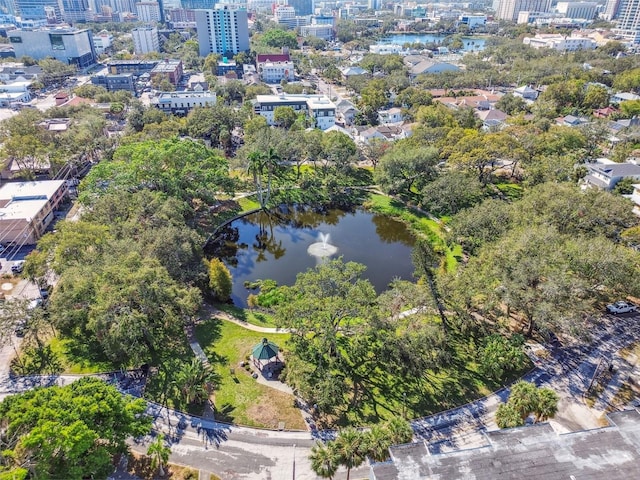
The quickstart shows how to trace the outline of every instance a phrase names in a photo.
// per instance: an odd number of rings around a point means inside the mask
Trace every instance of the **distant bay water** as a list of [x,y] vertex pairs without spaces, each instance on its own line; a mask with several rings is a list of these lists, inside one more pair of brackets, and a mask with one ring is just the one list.
[[[431,34],[421,34],[404,33],[400,34],[395,34],[387,35],[377,42],[379,44],[395,44],[402,45],[406,43],[430,43],[441,44],[446,37],[446,35]],[[485,39],[481,37],[463,37],[464,51],[479,51],[484,49],[485,43]]]

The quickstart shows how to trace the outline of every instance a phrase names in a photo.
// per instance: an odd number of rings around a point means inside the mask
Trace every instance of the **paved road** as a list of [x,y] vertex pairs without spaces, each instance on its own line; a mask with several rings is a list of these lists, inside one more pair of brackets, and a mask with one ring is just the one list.
[[[315,441],[309,432],[279,432],[231,426],[184,415],[150,404],[149,412],[154,418],[155,430],[165,432],[173,443],[171,460],[216,473],[229,480],[271,480],[292,478],[295,458],[295,478],[299,480],[317,480],[308,463],[309,450]],[[621,349],[640,339],[640,314],[605,318],[601,327],[592,330],[592,343],[555,349],[548,360],[542,360],[525,379],[553,389],[562,397],[561,409],[555,420],[560,427],[569,430],[590,428],[597,419],[589,417],[589,410],[584,407],[582,398],[601,359],[610,359]],[[498,404],[508,397],[508,389],[504,389],[493,395],[461,407],[411,422],[417,439],[428,441],[430,450],[434,453],[486,444],[482,432],[495,429],[493,417]],[[76,376],[16,379],[0,378],[0,392],[25,390],[36,385],[72,381]],[[136,392],[136,385],[127,379],[116,379],[121,390]],[[145,452],[149,437],[132,443],[133,450]],[[368,478],[368,467],[352,472],[351,479]],[[333,432],[323,432],[322,437],[331,438]],[[345,472],[340,472],[336,479],[345,479]],[[0,360],[9,354],[3,351]]]

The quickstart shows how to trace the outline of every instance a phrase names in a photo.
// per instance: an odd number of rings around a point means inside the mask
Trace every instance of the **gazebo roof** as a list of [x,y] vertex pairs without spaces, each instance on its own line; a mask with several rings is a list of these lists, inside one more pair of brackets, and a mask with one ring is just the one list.
[[271,342],[266,338],[263,338],[262,342],[255,346],[252,350],[253,360],[269,360],[272,358],[277,357],[279,351],[279,347],[275,343]]

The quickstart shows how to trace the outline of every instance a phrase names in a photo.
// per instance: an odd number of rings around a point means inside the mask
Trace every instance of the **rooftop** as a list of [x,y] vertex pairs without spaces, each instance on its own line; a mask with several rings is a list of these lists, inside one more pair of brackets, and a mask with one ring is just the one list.
[[47,181],[25,182],[15,182],[7,183],[0,188],[0,219],[4,220],[9,219],[29,219],[34,217],[54,194],[65,184],[65,180],[49,180]]
[[433,480],[440,479],[455,480],[459,479],[480,480],[510,479],[527,480],[568,480],[574,478],[578,480],[625,480],[640,477],[640,413],[634,410],[609,414],[611,427],[559,435],[547,424],[543,424],[486,433],[487,445],[479,448],[456,451],[442,454],[432,453],[423,442],[391,447],[392,463],[373,464],[371,480]]

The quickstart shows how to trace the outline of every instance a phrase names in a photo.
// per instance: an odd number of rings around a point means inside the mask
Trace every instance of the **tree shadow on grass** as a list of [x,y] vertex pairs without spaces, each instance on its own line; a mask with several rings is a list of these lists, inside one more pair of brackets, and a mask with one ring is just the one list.
[[233,413],[236,407],[228,403],[224,403],[220,408],[216,408],[215,412],[216,416],[216,420],[223,422],[230,423],[234,423],[235,417]]
[[101,355],[102,349],[98,344],[87,342],[81,342],[75,339],[66,339],[61,349],[64,356],[64,362],[71,366],[78,366],[84,369],[89,369],[97,371],[110,371],[118,368],[113,364],[103,355]]

